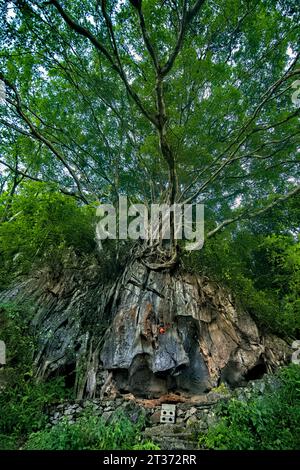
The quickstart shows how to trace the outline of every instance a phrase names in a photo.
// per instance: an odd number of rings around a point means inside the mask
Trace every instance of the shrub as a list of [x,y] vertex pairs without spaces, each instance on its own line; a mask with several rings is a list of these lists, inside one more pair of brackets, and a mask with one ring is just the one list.
[[101,418],[89,415],[80,417],[75,423],[70,423],[66,421],[59,423],[51,428],[31,434],[28,441],[25,446],[25,450],[119,450],[142,449],[150,450],[156,448],[154,444],[148,441],[144,443],[141,440],[141,430],[143,426],[143,420],[141,419],[135,424],[123,415],[119,414],[114,416],[113,421],[109,424],[105,424]]
[[246,403],[232,398],[220,412],[221,418],[219,423],[210,429],[206,435],[201,435],[199,439],[200,446],[211,449],[232,450],[300,450],[300,366],[292,365],[281,370],[278,374],[282,384],[277,390],[268,392],[263,396],[254,395]]
[[34,337],[31,335],[29,325],[30,313],[29,309],[11,304],[1,304],[0,309],[0,338],[5,341],[7,350],[7,365],[1,371],[2,379],[4,386],[0,393],[0,449],[17,448],[31,431],[42,429],[48,421],[45,412],[46,405],[67,396],[63,378],[54,379],[46,383],[36,383],[32,369],[32,362],[34,342]]
[[160,450],[160,447],[152,442],[153,441],[146,441],[146,442],[133,446],[133,450]]
[[300,303],[299,299],[300,279],[300,244],[290,233],[281,235],[269,234],[264,235],[244,230],[237,234],[223,233],[214,239],[208,240],[204,246],[203,250],[183,254],[183,264],[185,268],[194,273],[201,273],[207,275],[229,289],[233,293],[243,309],[248,311],[256,320],[261,328],[286,337],[298,337],[300,332]]
[[[56,402],[66,395],[63,378],[54,379],[46,383],[37,383],[33,380],[23,375],[14,386],[8,386],[0,394],[0,406],[1,410],[0,423],[0,434],[4,435],[7,441],[22,442],[29,433],[41,429],[46,425],[48,418],[45,412],[45,407],[52,402]],[[2,447],[3,435],[0,441],[0,450]]]
[[[34,262],[42,261],[44,265],[47,260],[59,259],[67,247],[72,247],[76,253],[90,254],[95,248],[94,232],[95,208],[91,206],[80,206],[74,199],[57,192],[55,186],[51,187],[47,184],[27,182],[11,202],[9,218],[0,224],[0,275],[4,288],[12,279],[12,273],[25,274],[31,269]],[[0,201],[0,219],[5,206],[5,196],[1,196]]]

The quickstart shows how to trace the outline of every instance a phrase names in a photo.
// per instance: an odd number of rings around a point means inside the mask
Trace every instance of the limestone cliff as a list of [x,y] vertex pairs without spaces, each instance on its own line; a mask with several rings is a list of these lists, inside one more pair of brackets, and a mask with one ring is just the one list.
[[246,380],[256,378],[286,362],[289,352],[286,342],[271,335],[261,333],[252,318],[238,307],[227,292],[209,279],[178,271],[172,272],[159,272],[150,270],[137,260],[126,267],[118,279],[105,284],[98,275],[96,265],[65,267],[57,272],[44,269],[0,295],[1,300],[27,301],[33,306],[34,314],[33,325],[38,335],[38,348],[35,360],[37,375],[40,379],[59,374],[66,376],[68,385],[76,387],[78,397],[107,395],[130,392],[139,396],[156,396],[171,391],[193,394],[201,394],[224,381],[233,386],[240,385]]

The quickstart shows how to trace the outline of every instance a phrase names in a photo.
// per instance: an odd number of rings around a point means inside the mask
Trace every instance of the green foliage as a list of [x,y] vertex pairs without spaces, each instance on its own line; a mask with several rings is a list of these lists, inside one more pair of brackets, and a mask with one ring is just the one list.
[[19,443],[17,436],[8,436],[0,433],[0,451],[3,450],[17,450],[18,446],[18,441]]
[[[142,1],[145,21],[140,21],[130,2],[107,2],[107,22],[98,12],[98,3],[87,0],[62,2],[67,14],[61,15],[52,2],[24,0],[20,2],[2,2],[0,21],[0,73],[6,84],[7,99],[0,102],[0,290],[9,285],[16,275],[27,274],[34,264],[55,263],[63,259],[67,248],[84,255],[94,252],[94,208],[90,201],[116,202],[119,194],[127,195],[133,202],[167,202],[171,184],[177,187],[177,198],[206,202],[208,229],[213,229],[227,219],[266,207],[281,194],[287,194],[298,182],[299,112],[291,98],[293,81],[298,77],[299,59],[290,65],[299,45],[299,10],[297,0],[262,1],[224,0],[204,2],[196,15],[184,14],[184,7],[192,13],[194,0],[171,2]],[[289,200],[281,214],[274,213],[261,224],[245,227],[240,219],[235,230],[207,243],[203,252],[186,255],[184,265],[197,273],[205,271],[236,294],[242,305],[268,330],[300,337],[299,274],[299,248],[293,237],[299,228],[299,208]],[[32,339],[27,343],[27,327],[7,315],[3,338],[10,342],[9,359],[10,382],[17,385],[6,390],[7,398],[22,416],[22,410],[18,403],[31,394],[42,410],[41,388],[34,389],[30,364],[33,346]],[[101,255],[101,279],[110,279],[118,275],[126,258],[127,247],[108,240]],[[70,28],[72,21],[65,22],[67,15],[91,32],[82,36]],[[30,412],[22,423],[19,432],[28,433]],[[15,424],[17,415],[10,407],[5,414]],[[12,430],[13,424],[6,423],[3,429]],[[31,419],[39,429],[39,417]],[[178,31],[183,33],[182,40],[177,41]],[[8,437],[5,446],[11,445]]]
[[[139,21],[130,2],[108,2],[107,13],[111,16],[121,67],[127,77],[126,86],[118,69],[111,43],[111,32],[97,11],[97,2],[75,0],[63,6],[68,14],[97,37],[107,52],[105,56],[84,37],[71,30],[53,5],[25,0],[21,2],[5,2],[0,20],[0,69],[18,91],[26,120],[17,112],[12,104],[1,106],[1,130],[3,134],[0,145],[1,160],[7,165],[4,170],[9,189],[24,176],[56,182],[58,186],[89,200],[100,199],[115,201],[118,193],[142,200],[159,202],[169,183],[167,161],[162,154],[156,130],[148,118],[157,114],[156,71],[144,41]],[[165,105],[166,137],[168,145],[176,157],[174,161],[180,190],[190,188],[187,195],[192,195],[201,187],[201,200],[205,199],[219,221],[232,212],[238,197],[242,207],[254,206],[257,201],[263,203],[270,194],[283,192],[293,186],[292,178],[297,179],[298,116],[291,98],[291,83],[298,78],[296,74],[281,83],[279,79],[287,70],[299,43],[299,11],[296,0],[265,1],[252,3],[247,0],[219,0],[213,3],[205,2],[189,26],[181,29],[186,34],[177,51],[175,47],[184,5],[191,11],[194,1],[162,2],[158,9],[156,1],[144,0],[142,5],[147,33],[161,69],[175,50],[176,58],[168,74],[164,74],[163,95]],[[271,96],[265,95],[273,83],[277,83]],[[15,102],[14,93],[9,89],[10,101]],[[129,86],[131,93],[124,93]],[[28,120],[35,131],[30,130]]]
[[56,402],[67,395],[63,378],[53,379],[45,383],[37,383],[27,374],[19,376],[18,382],[5,387],[1,392],[0,397],[1,414],[0,419],[0,434],[5,435],[7,439],[24,440],[27,435],[32,432],[43,428],[47,422],[47,416],[44,409],[53,402]]
[[209,429],[208,433],[200,436],[199,443],[202,448],[229,450],[300,450],[300,366],[292,365],[281,370],[278,375],[281,380],[281,386],[274,391],[268,391],[262,396],[253,396],[246,402],[231,399],[221,412],[221,420],[216,426]]
[[26,372],[30,370],[33,358],[34,344],[34,339],[30,331],[29,322],[31,318],[31,310],[29,305],[24,305],[22,306],[11,303],[0,303],[0,338],[6,343],[6,358],[7,364],[5,369],[6,375],[10,375],[12,382],[19,370],[25,370]]
[[222,382],[219,386],[212,389],[213,392],[216,393],[223,395],[229,395],[229,390],[227,386],[226,386],[224,382]]
[[269,296],[274,295],[279,299],[279,305],[281,317],[276,319],[277,323],[280,319],[283,329],[288,333],[298,336],[300,332],[300,243],[295,241],[291,236],[283,235],[274,235],[266,237],[258,247],[255,254],[255,262],[254,269],[256,274],[255,285],[257,287],[263,288],[265,292],[269,293]]
[[113,420],[110,424],[106,424],[98,417],[90,415],[80,417],[75,423],[71,424],[66,420],[48,429],[32,434],[25,446],[25,450],[121,450],[140,449],[151,450],[157,449],[154,444],[148,441],[144,443],[141,440],[141,430],[144,422],[141,419],[135,424],[123,415],[119,414],[114,416]]
[[99,280],[105,283],[111,281],[115,281],[122,271],[126,265],[131,247],[132,249],[133,242],[129,240],[124,241],[114,240],[107,239],[107,240],[102,241],[102,246],[101,251],[97,253],[98,262],[98,266]]
[[[11,202],[10,209],[10,219],[0,224],[0,254],[1,266],[0,273],[3,283],[7,284],[7,272],[27,273],[34,263],[43,260],[44,263],[60,258],[68,247],[72,247],[76,253],[90,253],[95,249],[94,232],[94,223],[95,208],[88,206],[78,206],[74,199],[63,195],[57,192],[54,187],[39,183],[27,183]],[[4,215],[7,202],[4,195],[0,200],[0,215]]]
[[300,305],[299,301],[300,287],[300,243],[290,234],[283,233],[275,235],[265,228],[261,233],[255,233],[253,226],[246,229],[235,232],[221,234],[213,240],[209,240],[201,251],[185,255],[183,260],[184,266],[192,272],[203,273],[214,279],[234,293],[242,308],[247,310],[258,322],[265,329],[281,335],[298,337],[300,333]]
[[47,421],[47,417],[45,413],[45,407],[51,403],[67,396],[63,378],[53,379],[46,383],[37,383],[33,376],[32,365],[34,341],[28,325],[29,317],[28,308],[1,304],[0,309],[0,338],[5,341],[7,353],[7,364],[4,369],[0,369],[0,383],[2,387],[0,395],[0,450],[18,447],[29,433],[44,427]]
[[133,446],[132,450],[160,450],[160,447],[152,442],[153,441],[147,441],[141,444],[137,444]]
[[7,349],[7,364],[5,368],[0,370],[0,410],[0,450],[17,449],[25,446],[26,449],[56,450],[103,449],[123,449],[142,448],[150,450],[158,448],[152,443],[141,441],[141,431],[144,425],[144,419],[140,416],[134,422],[118,412],[114,414],[111,424],[107,425],[100,419],[88,412],[74,424],[64,421],[51,428],[46,427],[48,420],[47,410],[50,405],[64,399],[71,398],[70,391],[66,388],[63,377],[51,379],[46,382],[37,382],[34,378],[32,367],[32,355],[35,342],[29,326],[30,311],[28,306],[19,307],[13,304],[1,304],[0,309],[0,338],[5,341]]

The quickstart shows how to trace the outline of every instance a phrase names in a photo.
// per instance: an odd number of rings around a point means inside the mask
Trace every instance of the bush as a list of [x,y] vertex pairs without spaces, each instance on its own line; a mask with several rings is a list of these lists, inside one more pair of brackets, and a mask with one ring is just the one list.
[[[0,279],[4,287],[11,283],[13,273],[26,274],[31,268],[34,262],[42,261],[45,265],[47,260],[60,259],[62,254],[68,247],[72,247],[76,253],[90,254],[95,248],[94,232],[95,208],[91,206],[80,206],[74,199],[57,192],[55,187],[40,183],[27,182],[11,202],[9,213],[9,218],[0,224]],[[0,219],[4,215],[7,202],[4,195],[0,199]]]
[[[5,435],[7,439],[19,440],[21,442],[25,439],[28,434],[32,432],[43,428],[46,424],[48,419],[44,409],[52,402],[56,402],[66,395],[64,384],[64,379],[54,379],[46,383],[38,383],[27,375],[20,376],[18,382],[13,386],[7,386],[0,394],[0,406],[1,410],[0,423],[0,434]],[[0,449],[2,441],[1,438]]]
[[148,450],[157,449],[154,444],[148,441],[144,443],[141,440],[141,430],[143,426],[143,420],[141,419],[135,424],[123,415],[114,415],[113,421],[109,424],[105,424],[101,418],[89,415],[84,416],[78,419],[75,423],[71,424],[66,420],[48,429],[32,434],[25,446],[25,450],[117,450],[144,449]]
[[17,450],[18,448],[18,440],[16,436],[9,436],[2,434],[0,434],[0,450]]
[[0,338],[6,343],[6,359],[8,368],[22,368],[31,363],[33,356],[34,342],[29,330],[29,324],[31,317],[31,310],[29,305],[23,306],[22,307],[12,303],[0,303]]
[[160,447],[152,442],[153,441],[146,441],[146,442],[133,446],[133,450],[160,450]]
[[45,412],[45,407],[50,403],[66,397],[67,393],[63,378],[52,380],[46,383],[37,383],[34,377],[32,366],[34,342],[34,338],[31,334],[29,326],[30,314],[29,308],[16,306],[11,304],[1,304],[0,309],[0,338],[5,341],[7,352],[7,365],[1,371],[2,388],[0,394],[0,450],[17,448],[32,431],[42,429],[48,421]]
[[246,403],[232,398],[220,412],[221,418],[219,423],[210,429],[206,435],[201,435],[199,441],[201,448],[224,450],[300,450],[300,366],[292,365],[281,370],[278,374],[282,385],[276,390],[260,396],[255,395]]
[[184,267],[194,273],[204,274],[215,280],[235,294],[237,300],[243,309],[248,311],[256,320],[262,329],[287,337],[299,337],[300,331],[300,302],[299,298],[300,282],[300,245],[292,234],[274,235],[254,234],[249,230],[237,234],[223,233],[214,239],[207,241],[202,250],[184,254],[183,261]]

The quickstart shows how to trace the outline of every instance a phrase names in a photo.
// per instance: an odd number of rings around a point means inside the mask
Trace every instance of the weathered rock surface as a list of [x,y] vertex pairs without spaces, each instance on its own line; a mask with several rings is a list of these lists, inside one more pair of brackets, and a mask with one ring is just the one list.
[[120,294],[111,325],[107,334],[101,353],[101,360],[104,368],[113,372],[113,377],[119,389],[139,395],[153,395],[173,390],[199,394],[217,385],[220,379],[234,386],[242,383],[251,370],[255,376],[255,367],[258,376],[284,362],[288,354],[288,348],[282,340],[274,341],[274,337],[261,335],[255,323],[248,314],[237,309],[229,295],[214,283],[197,276],[149,271],[142,265],[136,263],[123,281],[124,289],[120,290]]
[[0,299],[7,300],[30,301],[35,312],[33,324],[39,336],[39,348],[36,357],[37,376],[46,378],[56,374],[67,375],[70,387],[75,385],[78,397],[87,396],[91,397],[100,396],[116,397],[120,393],[132,393],[137,396],[154,397],[172,391],[196,395],[208,391],[222,380],[235,387],[250,378],[257,378],[287,361],[289,350],[285,342],[271,335],[262,335],[249,315],[237,308],[229,294],[217,285],[205,278],[184,273],[151,271],[138,261],[128,265],[118,280],[106,285],[98,278],[96,266],[77,266],[75,262],[57,273],[42,271],[10,290],[1,294]]

